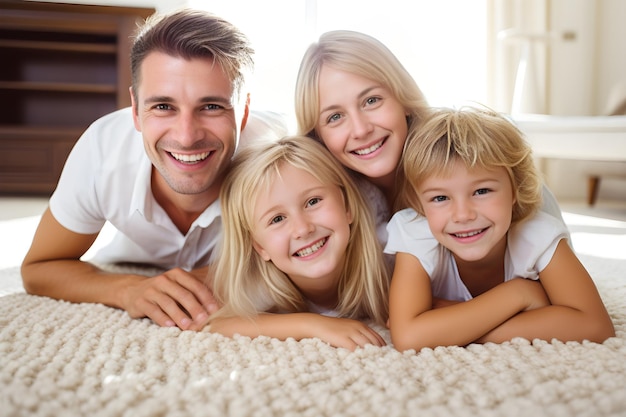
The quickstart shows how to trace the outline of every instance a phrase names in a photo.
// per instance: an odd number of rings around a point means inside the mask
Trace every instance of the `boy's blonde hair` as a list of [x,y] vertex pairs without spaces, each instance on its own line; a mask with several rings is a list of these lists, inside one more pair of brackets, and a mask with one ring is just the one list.
[[512,222],[517,222],[535,213],[541,205],[542,181],[534,162],[530,145],[526,142],[521,132],[508,120],[493,110],[465,107],[459,110],[449,109],[433,109],[431,114],[418,129],[411,130],[406,142],[401,165],[406,180],[402,192],[405,203],[424,216],[424,212],[416,191],[421,182],[434,175],[446,175],[451,170],[451,163],[460,160],[469,168],[477,167],[491,169],[498,167],[504,167],[509,175],[515,199],[512,216]]
[[268,189],[284,164],[289,164],[310,174],[326,185],[335,185],[341,189],[346,207],[353,215],[343,272],[338,285],[338,304],[335,309],[341,317],[358,318],[367,317],[383,325],[387,317],[388,272],[375,231],[374,222],[367,205],[349,175],[323,146],[307,137],[297,136],[282,138],[276,142],[264,142],[252,143],[241,148],[233,161],[231,169],[222,186],[220,197],[222,211],[223,233],[219,256],[212,272],[214,277],[213,289],[216,299],[225,306],[216,314],[220,316],[236,316],[251,317],[261,312],[299,312],[308,311],[307,301],[290,279],[271,262],[265,262],[253,248],[252,231],[254,227],[253,215],[257,196]]
[[305,135],[320,140],[316,130],[319,119],[319,75],[324,64],[339,70],[355,74],[380,83],[390,91],[406,110],[408,126],[421,120],[428,107],[425,97],[415,81],[393,53],[382,43],[375,38],[360,32],[344,30],[323,33],[317,42],[309,46],[302,59],[297,78],[295,90],[295,110],[299,134]]

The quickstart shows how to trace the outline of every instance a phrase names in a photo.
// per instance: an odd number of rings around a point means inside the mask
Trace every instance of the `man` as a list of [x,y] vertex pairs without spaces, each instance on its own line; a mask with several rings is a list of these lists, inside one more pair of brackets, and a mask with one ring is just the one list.
[[[246,37],[230,23],[208,13],[186,10],[163,16],[152,16],[138,33],[131,51],[132,84],[130,88],[132,108],[120,110],[100,119],[87,129],[70,154],[56,189],[36,231],[32,245],[22,264],[23,287],[30,293],[76,302],[93,302],[123,309],[133,318],[148,317],[161,326],[177,326],[182,329],[201,329],[216,306],[210,291],[203,283],[212,251],[218,241],[221,225],[218,195],[223,178],[238,144],[240,132],[250,120],[248,95],[244,91],[245,75],[253,67],[252,50]],[[135,274],[107,272],[95,265],[117,263],[150,264],[166,270],[153,278]],[[96,255],[92,263],[80,261],[108,220],[118,230],[114,240]]]

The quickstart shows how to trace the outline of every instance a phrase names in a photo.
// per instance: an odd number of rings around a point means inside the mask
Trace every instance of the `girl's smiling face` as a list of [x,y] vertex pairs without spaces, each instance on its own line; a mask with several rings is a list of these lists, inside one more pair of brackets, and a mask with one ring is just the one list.
[[392,187],[395,183],[395,172],[400,159],[408,131],[407,112],[389,89],[377,82],[355,74],[324,65],[321,70],[319,80],[319,98],[320,102],[319,117],[316,131],[332,154],[345,166],[364,175],[377,185],[383,187]]
[[463,162],[455,161],[449,175],[441,176],[430,176],[419,185],[417,192],[431,231],[439,242],[454,253],[456,257],[468,261],[479,261],[491,254],[494,249],[498,250],[503,248],[503,243],[511,224],[512,210],[515,199],[510,179],[505,168],[501,167],[491,170],[479,167],[468,169]]
[[253,228],[252,235],[255,249],[265,261],[271,261],[282,271],[287,274],[294,283],[305,295],[321,291],[336,291],[336,287],[344,266],[346,250],[350,236],[351,213],[346,207],[342,191],[338,186],[322,184],[317,178],[305,171],[284,162],[280,167],[279,174],[274,176],[268,189],[259,192],[253,212]]

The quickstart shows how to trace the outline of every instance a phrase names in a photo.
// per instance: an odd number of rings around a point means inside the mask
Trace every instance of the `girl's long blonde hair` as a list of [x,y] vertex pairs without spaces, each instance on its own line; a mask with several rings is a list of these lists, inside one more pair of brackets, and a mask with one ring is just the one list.
[[449,172],[452,162],[461,160],[468,168],[477,167],[492,169],[498,167],[505,168],[509,176],[515,199],[512,215],[512,222],[518,222],[534,214],[540,208],[543,184],[532,155],[532,150],[519,129],[503,116],[486,108],[464,107],[458,110],[442,108],[432,110],[431,116],[417,129],[410,131],[406,142],[401,164],[406,181],[403,185],[402,195],[406,206],[414,208],[419,214],[425,215],[416,191],[422,181],[433,175],[445,175]]
[[349,175],[322,145],[303,136],[281,138],[276,142],[261,142],[243,146],[235,156],[230,171],[223,184],[220,195],[223,227],[222,242],[212,271],[214,296],[223,307],[216,315],[252,317],[260,312],[303,312],[309,309],[306,299],[285,273],[281,271],[271,262],[265,262],[253,248],[252,231],[254,227],[253,215],[257,196],[268,188],[279,172],[281,166],[289,164],[310,174],[326,185],[335,185],[341,189],[346,206],[353,216],[343,269],[337,288],[338,304],[335,309],[339,316],[351,318],[369,318],[383,325],[387,317],[389,274],[375,230],[374,221],[366,203]]

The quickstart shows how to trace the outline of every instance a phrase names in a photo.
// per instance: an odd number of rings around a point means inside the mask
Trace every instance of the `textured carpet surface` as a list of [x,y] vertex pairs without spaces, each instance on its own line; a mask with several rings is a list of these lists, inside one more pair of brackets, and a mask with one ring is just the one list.
[[[617,330],[617,336],[601,344],[514,340],[508,343],[429,349],[401,353],[388,346],[383,348],[369,347],[352,352],[330,347],[316,339],[280,341],[265,337],[252,340],[243,337],[227,338],[205,332],[196,333],[158,327],[148,320],[132,320],[122,311],[95,304],[75,304],[27,295],[21,291],[6,291],[0,300],[0,416],[262,416],[551,416],[626,416],[626,261],[581,257],[594,276]],[[0,281],[19,282],[19,271],[15,268],[0,271]],[[386,329],[377,328],[389,340]]]

